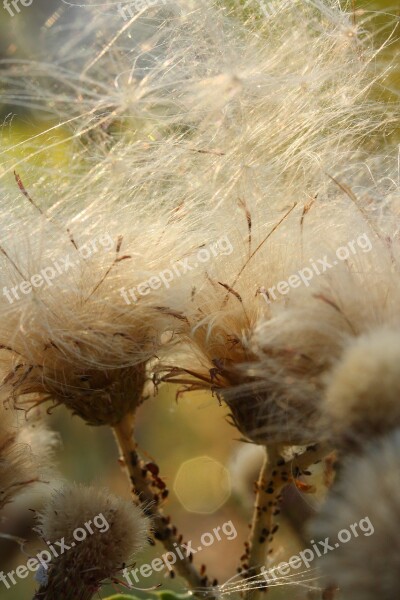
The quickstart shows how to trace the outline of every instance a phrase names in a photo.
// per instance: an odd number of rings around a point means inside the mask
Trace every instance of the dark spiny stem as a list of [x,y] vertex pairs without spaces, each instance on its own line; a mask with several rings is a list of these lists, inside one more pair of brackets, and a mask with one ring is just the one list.
[[[275,517],[279,512],[279,503],[283,489],[294,480],[296,476],[311,465],[321,460],[333,450],[330,446],[321,444],[308,447],[304,453],[295,456],[287,462],[279,456],[276,446],[266,447],[266,454],[257,485],[256,501],[253,516],[249,541],[247,546],[242,569],[244,578],[252,577],[261,573],[266,564],[267,556],[270,550],[270,546],[278,529],[278,525],[275,522]],[[245,594],[245,600],[260,600],[268,590],[267,579],[264,585],[254,589],[250,585]]]
[[[137,445],[134,439],[134,415],[128,415],[113,429],[121,454],[121,464],[124,468],[130,480],[135,501],[141,506],[146,515],[150,517],[155,538],[161,542],[167,551],[176,554],[176,547],[174,543],[178,546],[182,543],[182,538],[179,538],[176,528],[172,526],[168,517],[164,516],[160,505],[165,488],[160,490],[160,493],[153,491],[154,480],[148,476],[145,463],[141,460],[137,452]],[[201,588],[211,587],[208,579],[200,574],[192,563],[192,555],[176,561],[175,568],[178,574],[185,579],[191,589],[195,591]],[[205,589],[203,593],[197,592],[201,597],[213,595]],[[158,477],[156,481],[163,483]]]

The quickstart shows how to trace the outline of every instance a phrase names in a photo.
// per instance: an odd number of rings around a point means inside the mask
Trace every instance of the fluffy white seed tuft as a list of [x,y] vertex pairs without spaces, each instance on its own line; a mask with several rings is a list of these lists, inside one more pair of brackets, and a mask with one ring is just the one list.
[[395,428],[400,427],[400,373],[399,369],[400,359],[400,330],[383,328],[376,330],[357,339],[347,347],[330,377],[330,383],[327,388],[325,401],[322,409],[336,434],[347,437],[368,439],[372,436],[386,433]]

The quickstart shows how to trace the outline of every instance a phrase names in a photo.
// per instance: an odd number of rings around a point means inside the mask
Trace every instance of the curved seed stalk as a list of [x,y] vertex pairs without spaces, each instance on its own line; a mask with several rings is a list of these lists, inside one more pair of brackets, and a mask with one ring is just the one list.
[[[274,516],[279,513],[278,505],[283,489],[292,482],[294,476],[331,453],[331,446],[321,444],[310,447],[303,453],[286,462],[280,456],[276,446],[267,447],[264,461],[257,484],[257,493],[249,541],[246,553],[246,562],[244,566],[244,578],[248,578],[262,574],[262,570],[265,566],[268,553],[270,549],[270,545],[279,526],[275,522]],[[260,600],[268,588],[266,580],[256,587],[250,585],[245,592],[245,600]]]
[[[161,508],[159,495],[152,490],[152,482],[146,472],[145,466],[137,452],[137,445],[134,438],[134,415],[130,414],[125,417],[118,425],[113,428],[116,440],[121,453],[121,463],[127,474],[132,486],[132,493],[135,499],[141,506],[146,515],[151,518],[154,537],[162,543],[167,551],[177,554],[175,545],[179,546],[181,542],[175,527],[171,526],[169,518],[164,516]],[[192,563],[192,554],[175,563],[176,570],[180,576],[184,578],[192,590],[206,587],[208,583],[207,578],[201,576]]]

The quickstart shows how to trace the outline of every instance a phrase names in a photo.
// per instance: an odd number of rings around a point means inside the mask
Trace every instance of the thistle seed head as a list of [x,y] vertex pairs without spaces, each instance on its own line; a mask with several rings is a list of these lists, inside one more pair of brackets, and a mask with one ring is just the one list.
[[[0,333],[0,361],[4,368],[3,392],[13,397],[20,407],[47,401],[64,405],[91,425],[115,425],[128,413],[133,412],[143,400],[147,378],[146,365],[180,328],[184,319],[179,310],[174,288],[160,282],[155,290],[145,283],[170,266],[171,257],[182,258],[196,240],[185,235],[184,224],[179,222],[169,210],[160,210],[159,221],[156,225],[149,207],[137,206],[135,211],[121,200],[118,208],[109,200],[107,191],[99,184],[97,200],[86,209],[76,205],[88,201],[84,191],[78,200],[73,189],[66,190],[66,204],[49,209],[45,216],[22,196],[9,218],[22,218],[25,232],[29,230],[29,242],[18,232],[11,232],[1,240],[0,306],[4,314],[3,326]],[[110,224],[109,214],[115,217]]]
[[[149,528],[149,521],[133,503],[125,501],[110,494],[107,490],[79,485],[69,485],[57,492],[39,516],[39,526],[41,535],[45,541],[54,542],[63,538],[69,548],[59,556],[53,558],[48,568],[47,584],[42,587],[37,596],[49,599],[61,597],[70,599],[77,598],[90,598],[100,586],[103,581],[117,575],[119,570],[145,545]],[[85,529],[87,534],[83,541],[76,541],[84,537],[81,531],[74,536],[74,532],[79,529]]]

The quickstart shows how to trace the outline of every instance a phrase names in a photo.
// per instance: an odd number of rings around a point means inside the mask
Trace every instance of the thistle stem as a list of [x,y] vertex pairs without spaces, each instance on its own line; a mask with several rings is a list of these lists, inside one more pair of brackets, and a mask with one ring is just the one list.
[[[163,515],[160,505],[160,495],[152,489],[154,482],[147,474],[144,464],[137,452],[137,445],[134,438],[134,415],[129,414],[113,428],[116,440],[121,453],[121,464],[124,468],[132,485],[132,492],[135,500],[142,508],[144,512],[151,520],[154,537],[162,543],[166,550],[176,555],[176,549],[182,542],[177,533],[175,528],[171,526],[169,518]],[[175,567],[179,575],[184,578],[195,594],[197,589],[209,586],[207,578],[201,576],[192,563],[192,555],[187,556],[183,550],[184,558],[176,560]],[[197,596],[205,596],[201,592],[197,592]]]
[[[246,572],[246,577],[251,577],[259,573],[261,568],[265,565],[268,548],[267,540],[269,539],[273,526],[273,512],[277,504],[275,488],[272,485],[273,472],[278,455],[273,448],[265,448],[265,455],[264,460],[256,487],[256,498],[251,527],[247,557]],[[250,589],[246,592],[246,596],[254,598],[253,594],[257,593],[257,590]]]
[[[303,453],[286,462],[280,456],[275,446],[266,448],[265,460],[261,469],[257,487],[256,499],[246,557],[245,572],[244,576],[248,578],[263,573],[270,546],[278,529],[278,525],[274,524],[274,516],[279,513],[278,505],[283,490],[296,476],[296,472],[300,472],[323,458],[333,450],[329,445],[316,445],[310,447]],[[254,584],[250,583],[245,595],[245,600],[261,600],[263,593],[268,592],[267,577],[264,585],[260,585],[259,578],[251,580]]]

